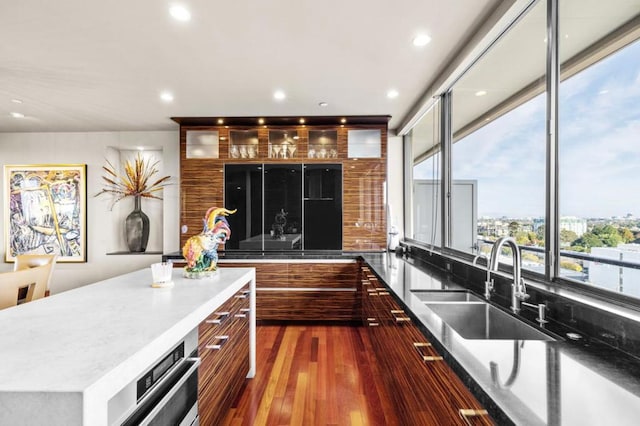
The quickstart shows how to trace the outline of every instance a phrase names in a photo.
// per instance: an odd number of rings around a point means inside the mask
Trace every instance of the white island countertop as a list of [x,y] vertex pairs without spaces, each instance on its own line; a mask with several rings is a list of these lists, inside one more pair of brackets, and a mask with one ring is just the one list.
[[[255,319],[255,268],[220,268],[214,278],[197,280],[183,278],[181,267],[173,270],[174,288],[151,288],[151,269],[141,270],[0,311],[0,425],[107,425],[107,401],[125,386],[138,377],[162,355],[179,342],[213,311],[247,283],[251,284],[252,313]],[[252,370],[256,366],[252,353]]]

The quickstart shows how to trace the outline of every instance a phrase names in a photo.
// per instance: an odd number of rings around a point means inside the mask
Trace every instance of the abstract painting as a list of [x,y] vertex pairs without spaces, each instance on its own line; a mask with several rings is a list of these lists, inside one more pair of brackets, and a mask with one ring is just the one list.
[[71,165],[5,165],[5,261],[13,262],[18,254],[57,254],[57,262],[86,262],[86,164],[73,164]]

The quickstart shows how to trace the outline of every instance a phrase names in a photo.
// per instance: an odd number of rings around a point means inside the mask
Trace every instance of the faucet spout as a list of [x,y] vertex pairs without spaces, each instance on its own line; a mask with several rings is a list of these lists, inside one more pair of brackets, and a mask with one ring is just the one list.
[[511,248],[513,260],[513,278],[511,300],[511,310],[517,314],[520,310],[520,302],[528,297],[525,290],[524,283],[521,276],[521,267],[522,263],[521,258],[521,254],[518,245],[513,237],[500,237],[494,244],[492,248],[490,260],[491,260],[489,268],[492,271],[498,271],[499,255],[502,248],[507,245]]
[[484,297],[488,300],[490,300],[493,289],[494,284],[491,278],[490,260],[488,256],[482,253],[477,254],[472,261],[475,266],[479,258],[484,258],[486,261],[486,279],[484,285]]

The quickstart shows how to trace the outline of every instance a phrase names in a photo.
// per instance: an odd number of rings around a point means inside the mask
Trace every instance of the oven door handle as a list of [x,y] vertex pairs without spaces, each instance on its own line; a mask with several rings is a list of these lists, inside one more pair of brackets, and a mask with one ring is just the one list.
[[163,397],[150,412],[139,424],[141,426],[146,426],[150,424],[156,416],[181,388],[183,384],[187,381],[193,372],[198,368],[201,363],[201,358],[192,357],[190,358],[186,358],[184,362],[193,363],[189,368],[176,383]]

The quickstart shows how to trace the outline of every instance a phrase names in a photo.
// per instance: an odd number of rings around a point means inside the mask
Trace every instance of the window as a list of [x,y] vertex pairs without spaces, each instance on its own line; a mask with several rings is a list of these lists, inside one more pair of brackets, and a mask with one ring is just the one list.
[[[513,236],[521,247],[531,249],[523,251],[523,268],[544,273],[544,241],[539,238],[537,223],[544,222],[545,200],[546,98],[544,94],[546,73],[546,45],[544,41],[546,29],[546,1],[539,1],[515,26],[475,63],[452,88],[451,209],[451,248],[468,253],[489,252],[492,241],[503,236]],[[500,261],[510,262],[510,255]]]
[[413,196],[412,229],[407,235],[416,240],[431,246],[440,246],[441,232],[441,187],[440,183],[441,177],[440,132],[440,103],[438,102],[427,112],[411,131],[411,140],[413,155],[413,183],[412,188]]
[[[559,0],[558,23],[547,23],[547,1],[536,1],[456,80],[453,86],[441,88],[448,109],[438,110],[452,126],[451,132],[441,144],[434,115],[422,117],[408,135],[413,151],[413,162],[412,239],[438,246],[445,226],[449,226],[449,247],[455,253],[489,253],[491,242],[500,236],[513,235],[522,249],[523,269],[542,274],[555,284],[589,288],[602,295],[637,303],[640,293],[640,217],[634,190],[640,186],[640,61],[640,2],[621,0],[609,2]],[[546,90],[548,73],[557,74],[547,56],[557,45],[560,67],[558,92]],[[443,177],[450,184],[449,217],[440,221],[442,199],[448,191],[442,189]],[[546,132],[547,116],[557,119],[558,133]],[[545,241],[547,224],[558,224],[552,241]],[[553,45],[546,39],[552,28],[560,29]],[[550,250],[560,261],[555,266],[544,254]],[[557,159],[558,176],[546,168],[548,159],[552,166]],[[557,116],[547,106],[557,102]],[[511,258],[504,253],[500,261],[508,264]],[[546,149],[549,142],[552,147],[557,142],[558,151]],[[558,213],[553,207],[557,195]]]
[[[640,41],[635,41],[640,35],[638,19],[626,21],[640,11],[640,3],[619,0],[603,3],[566,0],[561,3],[559,49],[561,60],[561,82],[559,92],[559,158],[560,180],[559,190],[561,255],[559,277],[640,298],[640,211],[635,192],[640,186],[640,145],[637,140],[640,130]],[[590,25],[583,25],[586,18]]]

